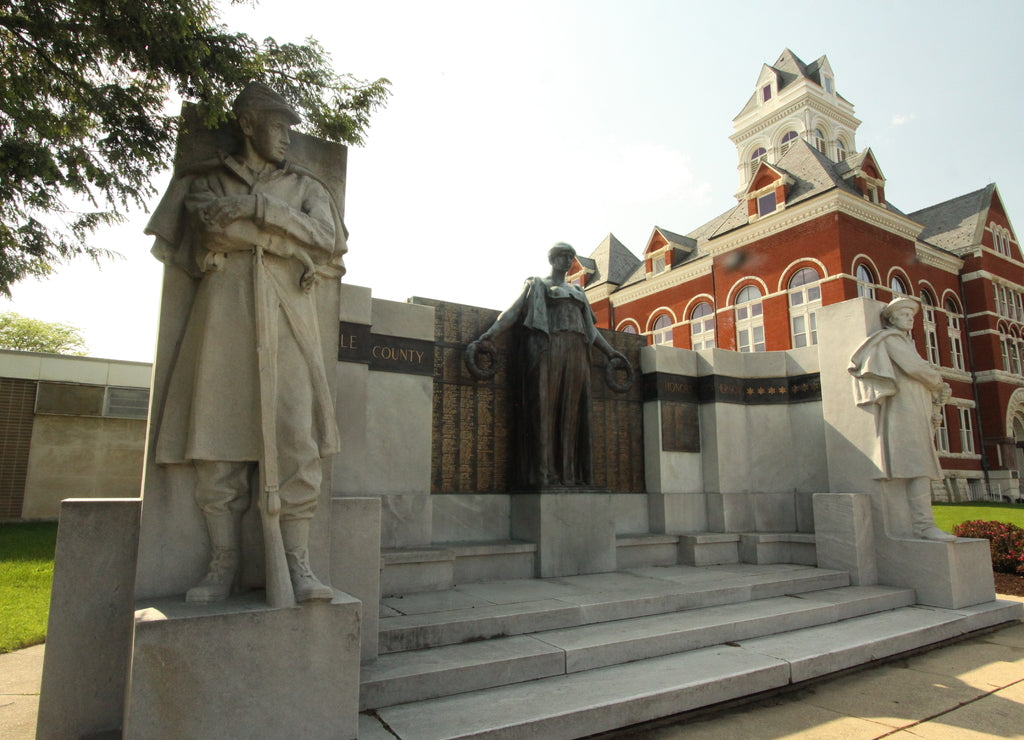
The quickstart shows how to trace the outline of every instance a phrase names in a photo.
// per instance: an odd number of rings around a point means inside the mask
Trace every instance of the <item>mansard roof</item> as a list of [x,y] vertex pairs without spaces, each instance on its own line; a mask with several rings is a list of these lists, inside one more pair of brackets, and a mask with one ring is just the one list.
[[[790,181],[786,196],[786,206],[790,207],[832,190],[842,190],[858,197],[863,197],[850,180],[844,179],[843,175],[862,166],[865,160],[870,154],[868,150],[851,156],[839,163],[834,162],[802,139],[798,139],[781,159],[770,168],[788,176]],[[673,269],[707,254],[710,246],[714,240],[749,224],[749,217],[745,201],[739,204],[690,232],[683,238],[696,246],[681,263],[673,263]],[[645,279],[645,272],[641,264],[623,285],[627,285]],[[879,206],[895,214],[906,215],[887,201]],[[655,231],[665,234],[666,230],[656,227]],[[745,195],[745,189],[738,196]]]
[[921,224],[923,228],[919,238],[935,246],[954,252],[972,247],[980,243],[987,217],[996,189],[995,183],[991,183],[983,188],[917,211],[907,215],[913,220]]
[[[830,69],[827,57],[823,55],[809,64],[805,63],[789,49],[785,48],[774,65],[764,65],[759,80],[766,76],[766,72],[775,78],[777,88],[780,93],[787,87],[800,79],[806,79],[823,88],[821,73],[823,69]],[[734,120],[738,119],[757,107],[759,90],[757,88]]]
[[806,64],[789,49],[785,48],[778,59],[772,67],[778,74],[780,91],[800,77],[809,79],[821,86],[820,71],[821,65],[825,57],[823,56],[808,65]]
[[593,275],[588,281],[588,287],[601,283],[608,283],[619,285],[625,282],[642,262],[610,232],[593,253],[588,257],[576,257],[580,264]]

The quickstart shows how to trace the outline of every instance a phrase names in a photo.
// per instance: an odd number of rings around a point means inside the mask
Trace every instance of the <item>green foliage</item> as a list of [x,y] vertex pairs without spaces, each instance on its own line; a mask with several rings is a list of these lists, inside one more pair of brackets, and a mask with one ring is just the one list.
[[362,144],[371,112],[386,102],[390,83],[384,78],[369,82],[333,72],[325,50],[312,38],[301,44],[279,44],[271,38],[260,42],[220,25],[212,0],[8,0],[0,6],[0,194],[0,293],[10,295],[10,284],[28,275],[46,275],[55,263],[83,253],[97,259],[111,254],[88,243],[87,238],[99,226],[121,221],[129,208],[141,206],[155,192],[149,179],[170,164],[178,117],[167,110],[171,95],[198,102],[205,123],[212,127],[229,119],[229,103],[249,80],[263,81],[281,93],[304,117],[303,131],[336,142]]
[[953,533],[960,537],[988,539],[990,544],[990,553],[994,571],[1020,575],[1024,575],[1024,528],[1002,522],[974,520],[961,523],[954,527]]
[[57,523],[19,523],[15,524],[0,524],[0,654],[41,643],[45,640],[53,572],[53,564],[57,527]]
[[0,313],[0,349],[5,349],[82,356],[87,354],[87,348],[79,328],[66,324],[43,321],[25,317],[13,312]]

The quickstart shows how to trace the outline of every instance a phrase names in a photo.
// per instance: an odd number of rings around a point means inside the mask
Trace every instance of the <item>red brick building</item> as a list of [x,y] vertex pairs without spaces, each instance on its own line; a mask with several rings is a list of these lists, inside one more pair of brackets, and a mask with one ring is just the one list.
[[936,439],[950,495],[1018,497],[1018,476],[1024,469],[1024,265],[1020,247],[995,184],[906,215],[886,199],[884,170],[871,150],[856,151],[854,106],[836,92],[835,77],[826,56],[808,65],[786,49],[773,66],[764,64],[751,97],[733,123],[740,184],[736,205],[709,222],[683,235],[655,226],[639,259],[611,234],[591,256],[579,258],[568,278],[585,287],[601,326],[646,335],[650,342],[697,350],[714,347],[740,351],[786,350],[816,344],[815,311],[822,306],[865,295],[887,303],[896,294],[912,295],[923,303],[915,334],[920,353],[939,367],[954,395]]

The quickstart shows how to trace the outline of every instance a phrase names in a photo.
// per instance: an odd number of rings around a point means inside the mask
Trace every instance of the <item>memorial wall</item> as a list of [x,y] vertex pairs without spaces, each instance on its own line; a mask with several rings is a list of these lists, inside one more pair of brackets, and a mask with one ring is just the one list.
[[[496,376],[485,381],[473,378],[464,361],[466,346],[492,324],[499,311],[416,297],[413,303],[434,307],[435,335],[433,408],[433,448],[431,466],[431,492],[435,494],[468,493],[507,493],[511,491],[509,453],[513,411],[508,358],[514,351],[509,335],[495,341],[499,352]],[[592,352],[595,486],[617,493],[644,493],[643,403],[641,383],[635,383],[625,394],[612,391],[604,381],[606,358],[598,352]],[[601,331],[609,343],[627,357],[633,367],[638,368],[643,338],[614,331]]]

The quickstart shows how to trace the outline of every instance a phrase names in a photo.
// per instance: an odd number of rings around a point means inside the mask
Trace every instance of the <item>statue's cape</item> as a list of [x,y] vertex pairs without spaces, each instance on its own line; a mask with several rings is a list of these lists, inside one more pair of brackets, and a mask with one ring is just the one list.
[[[177,266],[193,277],[201,277],[201,271],[198,264],[194,233],[188,226],[184,205],[192,180],[196,177],[226,167],[234,169],[228,162],[231,156],[220,152],[218,156],[177,171],[146,226],[143,232],[155,237],[151,253],[164,264]],[[319,268],[331,276],[340,278],[345,272],[343,256],[347,251],[347,231],[334,198],[329,197],[335,229],[335,247],[331,258],[328,263]],[[281,168],[286,172],[303,175],[317,181],[333,196],[331,188],[310,171],[296,164],[284,162]]]
[[[526,304],[523,326],[548,334],[550,327],[547,308],[546,291],[550,287],[543,277],[531,277],[526,280],[524,287]],[[579,286],[566,283],[563,287],[568,289],[571,298],[581,303],[585,310],[588,319],[585,323],[587,327],[587,338],[590,343],[594,342],[597,334],[596,323],[596,317],[591,308],[584,292]]]
[[905,334],[897,329],[888,328],[876,332],[866,339],[854,353],[848,370],[853,377],[855,399],[858,406],[880,405],[885,399],[896,394],[897,390],[895,369],[889,353],[884,349],[884,341],[891,336],[905,338]]

